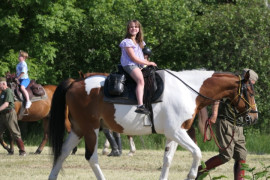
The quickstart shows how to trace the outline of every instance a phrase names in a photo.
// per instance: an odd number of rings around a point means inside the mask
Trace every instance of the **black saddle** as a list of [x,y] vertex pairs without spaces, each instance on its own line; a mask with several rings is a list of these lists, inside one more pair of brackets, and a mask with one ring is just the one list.
[[[111,86],[109,81],[113,78],[109,77],[114,73],[112,73],[106,78],[104,86],[104,101],[111,103],[118,104],[124,104],[135,105],[137,104],[137,100],[135,91],[137,83],[131,78],[129,74],[126,73],[121,65],[118,65],[118,72],[113,74],[115,74],[120,75],[123,87],[122,93],[118,95],[112,95],[110,90]],[[160,70],[156,70],[155,67],[149,66],[147,67],[142,69],[142,70],[144,77],[145,82],[144,93],[144,99],[143,97],[144,104],[155,103],[162,102],[162,96],[164,88],[164,71]],[[123,78],[123,74],[124,76],[126,78]]]

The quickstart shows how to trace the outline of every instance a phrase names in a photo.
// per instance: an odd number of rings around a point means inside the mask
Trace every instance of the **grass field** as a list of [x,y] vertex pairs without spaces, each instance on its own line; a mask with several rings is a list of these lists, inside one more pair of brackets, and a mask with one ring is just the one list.
[[[159,179],[160,174],[163,161],[163,150],[137,150],[134,156],[132,157],[127,156],[128,150],[124,150],[122,157],[109,157],[101,155],[101,148],[98,150],[100,166],[107,180],[155,180]],[[23,157],[18,156],[18,148],[15,149],[15,154],[11,156],[7,154],[5,150],[1,147],[0,152],[0,167],[1,171],[0,176],[0,180],[47,180],[52,166],[52,156],[50,155],[50,151],[48,147],[45,148],[41,155],[36,155],[32,154],[36,151],[36,146],[26,146],[27,156]],[[58,179],[61,180],[77,180],[96,179],[88,163],[84,157],[84,148],[79,148],[76,155],[70,155],[66,160],[63,167],[64,170],[60,172]],[[192,158],[190,153],[186,151],[180,151],[178,150],[175,155],[170,170],[169,179],[173,180],[177,179],[181,180],[185,178],[190,167]],[[270,164],[270,155],[261,155],[249,154],[247,161],[250,167],[256,167],[256,171],[262,170],[261,162],[269,166]],[[227,176],[229,180],[233,179],[233,161],[230,162],[217,168],[211,173],[212,177],[223,175]],[[205,161],[212,156],[218,154],[215,152],[203,152],[203,161]]]

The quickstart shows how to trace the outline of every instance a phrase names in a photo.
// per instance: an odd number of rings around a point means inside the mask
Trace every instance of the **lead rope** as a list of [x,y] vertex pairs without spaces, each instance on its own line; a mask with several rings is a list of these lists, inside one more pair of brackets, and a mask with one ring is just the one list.
[[[226,150],[231,144],[233,140],[235,131],[235,125],[232,132],[232,137],[229,143],[225,148],[222,148],[219,144],[213,131],[211,124],[210,118],[208,118],[205,124],[204,138],[204,142],[209,141],[213,138],[216,144],[220,150]],[[207,139],[206,135],[206,131],[208,127],[209,127],[209,128],[211,135],[209,139]]]

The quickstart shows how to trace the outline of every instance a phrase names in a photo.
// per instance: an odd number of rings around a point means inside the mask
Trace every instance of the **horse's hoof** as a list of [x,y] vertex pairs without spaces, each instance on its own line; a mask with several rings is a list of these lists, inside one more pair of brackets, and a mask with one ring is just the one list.
[[130,152],[129,151],[128,156],[132,157],[134,154],[133,152]]
[[77,151],[77,145],[72,151],[71,155],[75,155]]
[[42,151],[38,149],[37,149],[35,153],[33,154],[41,154]]
[[14,151],[10,150],[8,151],[8,155],[14,155]]
[[108,155],[109,154],[109,150],[107,149],[103,149],[102,154],[103,155]]

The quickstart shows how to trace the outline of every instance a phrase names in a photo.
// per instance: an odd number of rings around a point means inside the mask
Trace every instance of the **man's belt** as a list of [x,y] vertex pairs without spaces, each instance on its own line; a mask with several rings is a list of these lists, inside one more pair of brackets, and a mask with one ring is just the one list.
[[3,115],[11,112],[13,110],[11,109],[6,109],[2,111],[0,111],[0,115]]

